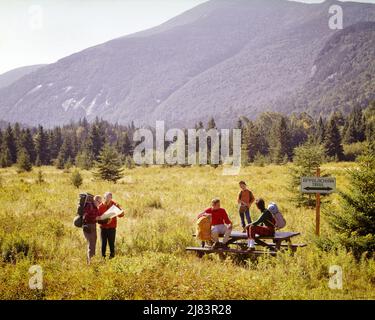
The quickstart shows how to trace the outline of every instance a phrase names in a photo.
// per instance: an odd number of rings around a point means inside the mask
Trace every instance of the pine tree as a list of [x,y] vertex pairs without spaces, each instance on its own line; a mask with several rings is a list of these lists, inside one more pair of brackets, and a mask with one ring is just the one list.
[[17,150],[21,149],[22,147],[21,145],[22,131],[19,123],[18,122],[14,124],[13,129],[14,138],[16,145]]
[[338,212],[328,212],[329,223],[338,234],[339,241],[359,259],[364,252],[371,254],[375,253],[375,186],[375,154],[368,148],[366,153],[357,160],[359,168],[349,170],[349,177],[351,184],[349,192],[341,192],[341,210]]
[[76,161],[75,159],[76,166],[84,170],[91,170],[94,165],[94,156],[87,151],[88,150],[84,150],[76,156]]
[[26,129],[21,133],[20,144],[20,148],[23,148],[27,153],[30,159],[31,163],[35,163],[36,159],[36,154],[34,141],[31,133],[30,129]]
[[119,155],[115,148],[107,144],[105,145],[100,154],[97,163],[98,173],[97,171],[96,175],[103,180],[110,181],[115,183],[123,177],[121,160]]
[[216,127],[216,123],[213,117],[211,117],[207,125],[207,130],[214,129],[218,128]]
[[318,122],[316,130],[315,138],[316,144],[323,144],[325,140],[325,136],[326,130],[324,121],[322,117],[323,116],[320,116]]
[[71,182],[77,189],[82,185],[83,181],[83,179],[79,171],[78,170],[74,170],[71,177]]
[[28,172],[32,170],[32,165],[29,154],[25,148],[21,148],[18,153],[17,162],[18,173],[19,172]]
[[8,150],[10,154],[11,163],[13,164],[16,163],[17,159],[17,144],[15,139],[13,130],[12,128],[9,124],[4,134],[3,140],[6,145]]
[[39,126],[38,129],[35,139],[36,161],[36,165],[47,165],[50,163],[49,146],[49,139],[42,126]]
[[56,127],[50,132],[49,136],[50,154],[50,158],[53,159],[57,159],[61,147],[63,143],[63,138],[62,134],[61,129],[60,127]]
[[336,158],[340,161],[344,159],[344,153],[343,149],[341,136],[337,125],[334,117],[331,117],[331,118],[326,129],[325,140],[325,151],[327,156],[332,158]]
[[102,129],[99,125],[100,124],[93,124],[91,128],[89,136],[87,145],[87,149],[89,153],[94,155],[95,160],[97,160],[102,149],[105,143],[105,136]]
[[290,190],[293,195],[291,200],[299,206],[314,207],[315,205],[315,199],[312,198],[311,195],[302,194],[300,191],[301,178],[315,176],[318,168],[321,166],[323,159],[324,154],[324,150],[322,146],[314,144],[308,143],[304,145],[294,149],[293,165],[290,169],[289,173],[291,178]]
[[7,144],[5,140],[4,139],[1,147],[0,162],[0,166],[3,168],[10,167],[12,164],[12,160],[10,151]]
[[348,144],[350,144],[358,142],[363,142],[365,139],[365,124],[363,120],[363,113],[361,108],[357,107],[356,106],[348,117],[345,124],[343,138],[344,136],[343,141]]
[[67,135],[65,138],[63,143],[61,147],[58,155],[56,167],[59,169],[63,169],[68,161],[69,158],[72,163],[72,159],[74,159],[73,145],[72,142],[70,135]]
[[283,116],[273,127],[271,131],[271,157],[273,162],[278,164],[282,163],[285,156],[289,157],[291,153],[290,144],[290,138],[288,126],[286,119]]

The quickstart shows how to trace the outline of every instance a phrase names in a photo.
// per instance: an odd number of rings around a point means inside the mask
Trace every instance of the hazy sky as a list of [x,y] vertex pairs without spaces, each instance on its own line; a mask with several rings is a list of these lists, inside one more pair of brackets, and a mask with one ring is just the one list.
[[[91,46],[128,34],[149,28],[157,25],[207,0],[0,0],[0,74],[15,68],[28,65],[54,62],[63,57]],[[302,2],[324,2],[319,0],[305,0]],[[358,1],[359,2],[375,2],[374,0]]]

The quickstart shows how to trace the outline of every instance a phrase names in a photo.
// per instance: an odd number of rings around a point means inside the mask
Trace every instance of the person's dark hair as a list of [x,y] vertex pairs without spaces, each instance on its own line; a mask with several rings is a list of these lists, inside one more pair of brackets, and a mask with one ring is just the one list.
[[256,205],[258,209],[262,211],[265,210],[265,201],[261,198],[256,200]]
[[246,182],[245,181],[241,181],[240,180],[239,185],[245,185],[246,187]]

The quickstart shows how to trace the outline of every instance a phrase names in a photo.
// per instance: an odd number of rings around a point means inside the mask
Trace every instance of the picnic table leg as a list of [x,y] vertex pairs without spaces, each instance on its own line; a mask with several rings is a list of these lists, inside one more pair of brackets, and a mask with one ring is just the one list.
[[293,247],[292,242],[292,240],[290,239],[288,239],[288,247],[292,255],[295,255],[293,254],[297,251],[297,247]]
[[275,251],[280,251],[281,247],[281,242],[283,241],[279,240],[276,240],[275,243]]

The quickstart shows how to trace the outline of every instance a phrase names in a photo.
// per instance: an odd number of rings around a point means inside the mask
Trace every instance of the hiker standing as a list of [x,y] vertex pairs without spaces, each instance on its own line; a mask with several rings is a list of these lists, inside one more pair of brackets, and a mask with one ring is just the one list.
[[211,236],[214,243],[212,248],[217,248],[221,246],[221,244],[219,241],[219,236],[224,235],[222,246],[227,247],[227,243],[231,234],[232,230],[232,224],[225,209],[221,208],[219,199],[213,199],[211,203],[211,207],[207,209],[201,214],[198,217],[198,219],[206,215],[211,215],[212,220],[211,225]]
[[[250,208],[253,203],[254,203],[255,199],[254,195],[253,194],[247,187],[247,185],[245,181],[240,181],[239,184],[241,190],[239,193],[238,198],[239,210],[239,214],[241,219],[241,223],[243,230],[243,232],[246,232],[246,225],[249,224],[251,223]],[[245,220],[245,216],[246,218],[247,224],[246,224]]]
[[274,236],[275,232],[275,226],[276,222],[271,212],[265,207],[265,203],[263,199],[257,199],[256,204],[257,208],[261,211],[261,215],[258,220],[250,224],[246,227],[248,236],[248,246],[249,250],[255,250],[255,239],[256,235],[263,236]]
[[91,195],[87,195],[87,197],[83,213],[83,232],[85,237],[87,241],[87,264],[90,264],[92,258],[96,253],[96,247],[97,235],[96,224],[99,218],[99,212],[98,208],[99,204],[96,197],[95,198]]
[[[109,220],[109,222],[105,224],[101,224],[100,229],[101,227],[101,238],[102,248],[101,246],[102,255],[105,259],[106,255],[107,243],[108,243],[110,250],[110,259],[115,257],[115,243],[117,223],[117,218],[115,217]],[[114,205],[120,209],[122,208],[112,199],[112,193],[107,191],[104,195],[104,202],[99,205],[99,212],[100,216],[104,214],[110,208]],[[121,218],[124,217],[124,213],[118,216]]]

